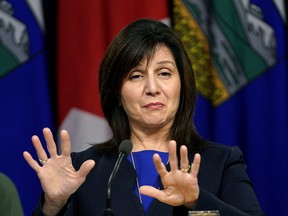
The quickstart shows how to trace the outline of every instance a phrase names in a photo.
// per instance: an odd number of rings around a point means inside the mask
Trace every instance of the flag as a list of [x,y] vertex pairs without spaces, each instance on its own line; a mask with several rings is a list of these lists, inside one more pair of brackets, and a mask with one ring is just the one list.
[[45,48],[45,29],[41,5],[41,1],[31,0],[0,0],[0,7],[0,98],[1,102],[0,111],[0,171],[9,176],[16,186],[21,200],[25,215],[31,215],[31,214],[39,199],[41,192],[41,187],[37,176],[24,159],[22,155],[23,151],[28,150],[36,159],[37,157],[31,141],[31,136],[35,134],[41,134],[42,128],[47,126],[53,129],[53,122],[49,92],[48,79],[48,75]]
[[140,18],[151,18],[161,20],[168,24],[168,6],[166,0],[161,0],[156,2],[152,0],[141,1],[125,0],[121,1],[91,0],[82,1],[70,0],[69,3],[66,1],[58,1],[58,48],[57,52],[58,68],[58,124],[60,129],[66,129],[70,132],[70,136],[72,143],[72,151],[80,151],[89,147],[89,143],[96,143],[107,140],[111,136],[111,132],[102,112],[99,98],[98,85],[98,70],[105,51],[108,45],[120,30],[129,23],[134,20]]
[[195,118],[195,123],[201,135],[210,140],[232,146],[239,146],[244,154],[244,158],[248,166],[247,170],[255,186],[255,190],[264,211],[269,215],[288,215],[288,211],[285,198],[288,192],[288,111],[287,24],[287,14],[285,10],[285,0],[213,0],[209,1],[187,0],[173,0],[173,7],[172,18],[173,28],[181,38],[188,52],[195,72],[197,83],[198,97]]

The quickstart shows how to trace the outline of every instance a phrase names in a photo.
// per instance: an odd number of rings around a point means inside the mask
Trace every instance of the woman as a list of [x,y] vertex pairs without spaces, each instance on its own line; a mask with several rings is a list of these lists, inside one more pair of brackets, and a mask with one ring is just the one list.
[[52,134],[47,127],[43,131],[49,153],[49,159],[37,135],[31,138],[42,166],[35,161],[28,152],[24,152],[24,157],[29,164],[37,173],[44,191],[41,201],[33,214],[60,215],[102,215],[106,207],[107,183],[118,156],[118,148],[122,140],[130,139],[133,145],[132,151],[122,163],[112,185],[112,208],[115,215],[156,215],[169,215],[186,216],[189,210],[219,210],[221,215],[263,215],[252,187],[252,183],[246,173],[241,151],[236,147],[229,147],[204,141],[197,135],[192,121],[195,104],[196,89],[194,76],[190,61],[181,42],[172,30],[161,22],[147,19],[140,19],[130,24],[119,33],[108,48],[101,65],[99,76],[99,85],[102,109],[113,132],[113,137],[104,143],[93,146],[82,152],[70,154],[70,141],[67,131],[61,131],[62,147],[62,154],[58,155]]

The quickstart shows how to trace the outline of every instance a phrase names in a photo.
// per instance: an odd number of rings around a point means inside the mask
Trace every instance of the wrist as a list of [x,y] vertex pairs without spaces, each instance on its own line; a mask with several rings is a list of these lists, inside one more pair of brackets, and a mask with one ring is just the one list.
[[195,206],[198,200],[200,192],[199,190],[199,188],[197,192],[192,194],[191,198],[188,200],[187,201],[184,205],[186,207],[190,209],[194,209]]
[[[53,216],[58,214],[63,208],[67,202],[68,199],[63,200],[51,199],[47,198],[49,197],[44,196],[43,207],[43,213],[47,216]],[[56,200],[58,201],[55,201]]]

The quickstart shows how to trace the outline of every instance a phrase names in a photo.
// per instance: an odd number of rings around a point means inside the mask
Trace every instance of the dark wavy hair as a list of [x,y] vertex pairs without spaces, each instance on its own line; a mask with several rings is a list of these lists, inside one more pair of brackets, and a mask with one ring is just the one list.
[[205,145],[203,140],[196,132],[193,122],[193,115],[195,106],[196,94],[196,87],[194,74],[190,60],[181,41],[172,29],[160,21],[149,19],[140,19],[133,22],[120,31],[108,47],[100,66],[99,77],[99,88],[102,110],[112,130],[113,134],[111,139],[101,145],[97,145],[100,149],[113,154],[118,152],[118,147],[122,140],[130,138],[131,132],[127,116],[120,102],[120,93],[124,77],[126,77],[130,70],[134,67],[145,57],[150,58],[158,45],[164,45],[169,48],[173,55],[179,72],[181,84],[180,102],[178,110],[176,114],[175,119],[170,131],[170,138],[176,140],[178,148],[182,145],[186,145],[188,149],[195,152],[200,150]]

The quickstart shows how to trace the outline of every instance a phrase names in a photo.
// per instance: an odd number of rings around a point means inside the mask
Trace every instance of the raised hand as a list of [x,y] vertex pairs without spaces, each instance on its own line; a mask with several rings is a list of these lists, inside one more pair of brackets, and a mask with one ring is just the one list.
[[153,197],[164,203],[174,206],[186,205],[189,208],[193,208],[199,196],[199,188],[198,181],[197,177],[200,165],[200,161],[201,159],[200,154],[195,154],[193,163],[190,168],[188,157],[187,146],[181,146],[180,151],[180,168],[179,166],[176,151],[176,142],[172,140],[169,143],[168,149],[169,153],[169,160],[171,171],[167,171],[165,166],[162,162],[160,157],[157,153],[153,156],[153,160],[156,168],[161,178],[162,183],[164,187],[164,190],[159,190],[151,186],[144,186],[140,187],[140,193],[149,196]]
[[60,211],[65,204],[69,198],[80,186],[84,182],[87,175],[96,163],[92,160],[88,160],[83,163],[78,171],[75,170],[72,164],[70,155],[71,151],[71,147],[69,135],[66,130],[62,130],[60,134],[61,138],[62,146],[62,153],[58,156],[56,145],[54,141],[53,136],[49,128],[44,128],[43,133],[46,143],[49,154],[48,156],[41,143],[38,136],[34,135],[32,138],[32,142],[37,153],[38,159],[40,164],[26,151],[22,154],[27,162],[36,172],[41,183],[41,185],[45,195],[45,200],[43,210],[47,215],[51,214],[51,215],[55,214]]

